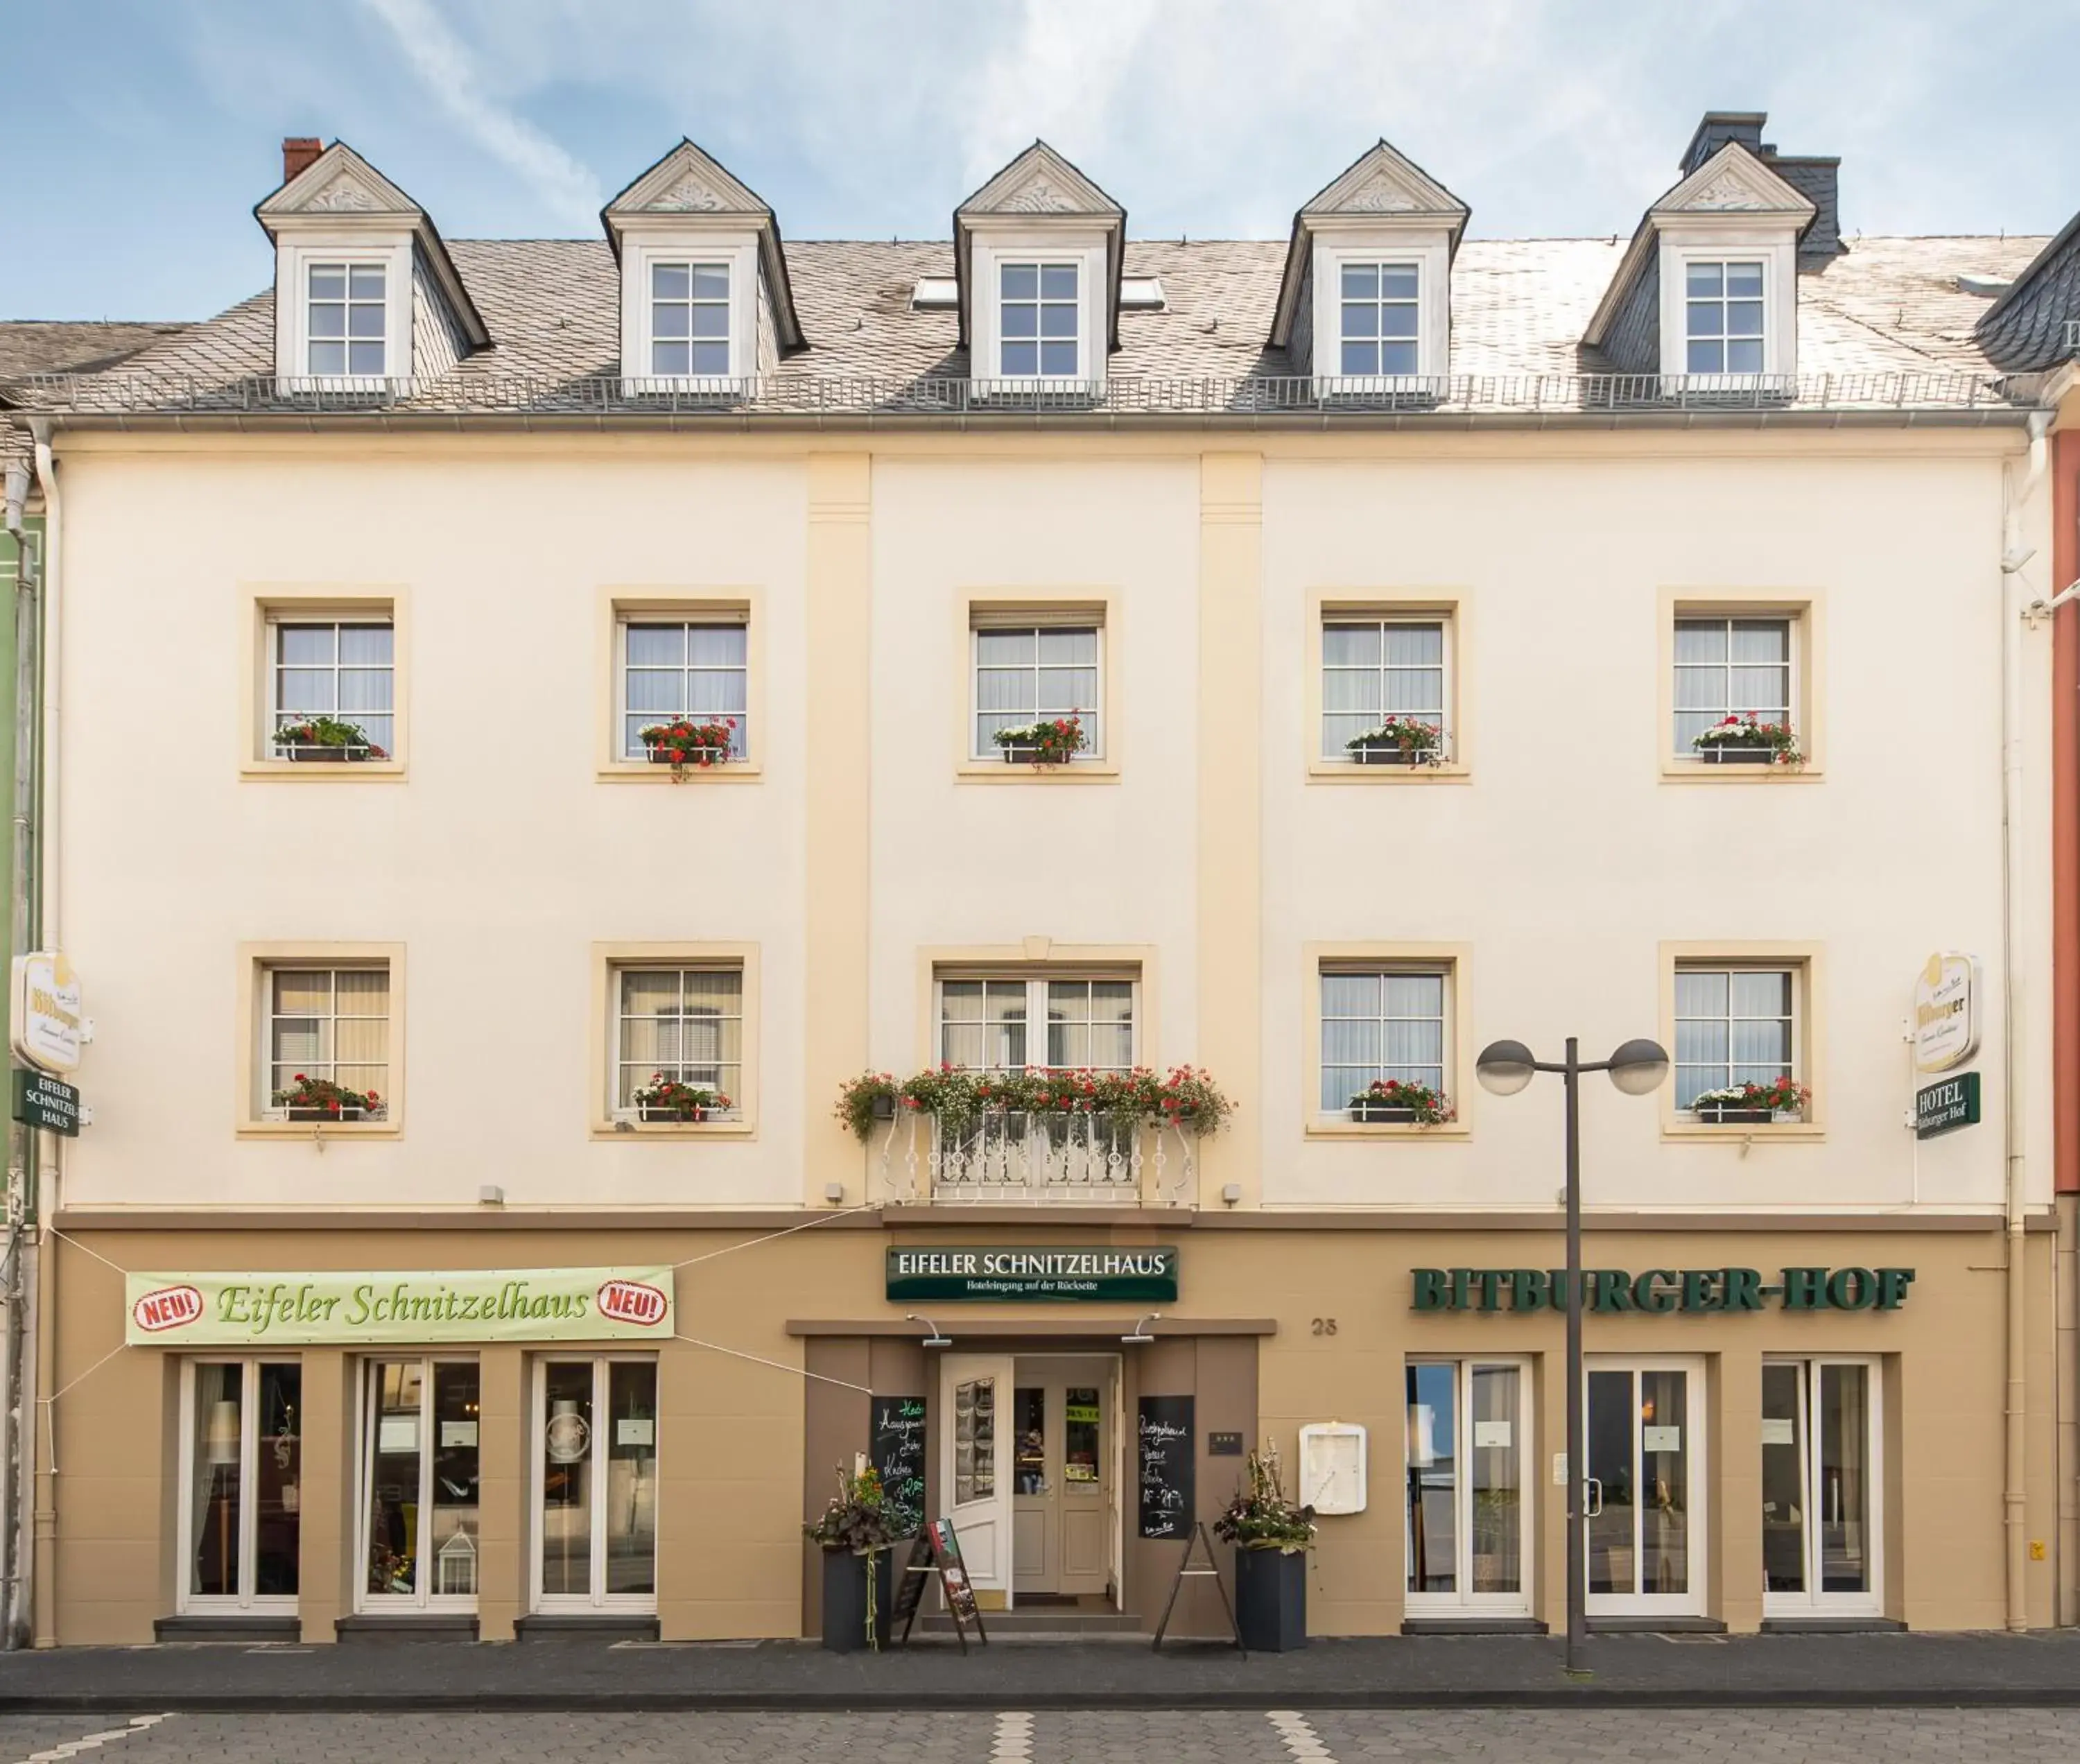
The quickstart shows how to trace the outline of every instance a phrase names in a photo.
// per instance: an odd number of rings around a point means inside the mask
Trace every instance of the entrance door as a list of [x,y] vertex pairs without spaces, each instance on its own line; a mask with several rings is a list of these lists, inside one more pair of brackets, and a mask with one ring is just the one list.
[[1013,1413],[1015,1590],[1020,1595],[1103,1596],[1111,1590],[1114,1472],[1111,1447],[1118,1370],[1116,1357],[1020,1356],[1015,1363]]
[[591,1356],[537,1359],[534,1368],[534,1607],[543,1612],[656,1609],[656,1364],[654,1359]]
[[1697,1361],[1671,1359],[1625,1362],[1591,1361],[1586,1374],[1587,1609],[1591,1615],[1668,1616],[1703,1613],[1705,1548],[1701,1436],[1702,1367]]
[[1881,1536],[1879,1386],[1876,1363],[1862,1360],[1766,1360],[1762,1369],[1762,1517],[1766,1615],[1875,1615],[1882,1608],[1878,1556]]
[[979,1602],[992,1608],[1006,1608],[1011,1603],[1013,1480],[1012,1421],[1014,1362],[1009,1355],[946,1354],[941,1365],[941,1484],[969,1576]]

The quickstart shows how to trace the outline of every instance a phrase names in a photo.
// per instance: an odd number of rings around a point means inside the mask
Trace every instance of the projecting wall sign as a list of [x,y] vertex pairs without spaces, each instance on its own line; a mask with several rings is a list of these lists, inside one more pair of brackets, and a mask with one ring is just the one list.
[[1962,1064],[1977,1051],[1980,1040],[1979,1002],[1981,989],[1978,963],[1975,956],[1956,952],[1931,954],[1915,982],[1913,1001],[1912,1034],[1916,1069],[1924,1073],[1947,1072]]

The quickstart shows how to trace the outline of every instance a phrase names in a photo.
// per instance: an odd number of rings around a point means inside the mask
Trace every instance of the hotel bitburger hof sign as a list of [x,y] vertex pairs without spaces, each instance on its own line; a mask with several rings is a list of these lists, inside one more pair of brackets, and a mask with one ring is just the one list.
[[653,1340],[673,1334],[673,1273],[667,1266],[648,1267],[501,1270],[195,1274],[133,1273],[126,1276],[126,1344],[239,1346]]

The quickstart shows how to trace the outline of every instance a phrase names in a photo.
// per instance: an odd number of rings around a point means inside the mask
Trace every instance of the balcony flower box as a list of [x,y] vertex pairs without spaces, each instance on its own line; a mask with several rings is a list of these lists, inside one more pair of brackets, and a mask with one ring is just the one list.
[[1358,735],[1345,744],[1352,762],[1360,765],[1412,766],[1439,765],[1442,759],[1441,732],[1436,725],[1419,718],[1390,715],[1378,726]]
[[729,762],[736,720],[732,717],[717,721],[695,721],[686,718],[644,727],[639,733],[650,763],[670,766],[675,782],[685,780],[690,768],[706,770]]
[[1403,1124],[1428,1126],[1446,1124],[1455,1119],[1455,1111],[1443,1093],[1421,1083],[1391,1078],[1375,1081],[1366,1090],[1351,1098],[1348,1108],[1352,1121],[1365,1124]]
[[297,1073],[290,1088],[274,1093],[273,1105],[285,1111],[287,1119],[293,1123],[334,1124],[380,1119],[385,1107],[377,1092],[357,1092],[330,1081]]
[[718,1090],[687,1084],[656,1073],[648,1086],[637,1089],[633,1098],[640,1121],[648,1124],[682,1124],[706,1123],[726,1111],[732,1106],[729,1097]]
[[1784,1075],[1766,1086],[1751,1083],[1705,1090],[1693,1098],[1689,1107],[1700,1123],[1717,1125],[1757,1125],[1803,1119],[1812,1094],[1809,1088]]
[[1008,764],[1065,765],[1088,745],[1078,712],[1064,718],[1040,720],[1029,725],[999,729],[992,737]]
[[1804,764],[1804,756],[1797,742],[1795,733],[1788,724],[1763,723],[1752,713],[1732,715],[1703,730],[1692,738],[1692,750],[1705,763],[1723,765],[1742,764],[1797,767]]
[[323,715],[317,715],[278,726],[271,742],[276,758],[298,762],[350,762],[385,760],[388,756],[383,748],[370,741],[364,729],[358,724]]

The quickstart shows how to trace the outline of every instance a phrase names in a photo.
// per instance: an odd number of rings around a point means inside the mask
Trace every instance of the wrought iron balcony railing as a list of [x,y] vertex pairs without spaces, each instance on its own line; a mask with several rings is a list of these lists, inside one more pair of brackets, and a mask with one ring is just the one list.
[[1178,1128],[1083,1111],[1041,1112],[987,1110],[958,1121],[907,1111],[869,1142],[883,1199],[900,1204],[1189,1205],[1197,1198],[1197,1140]]

